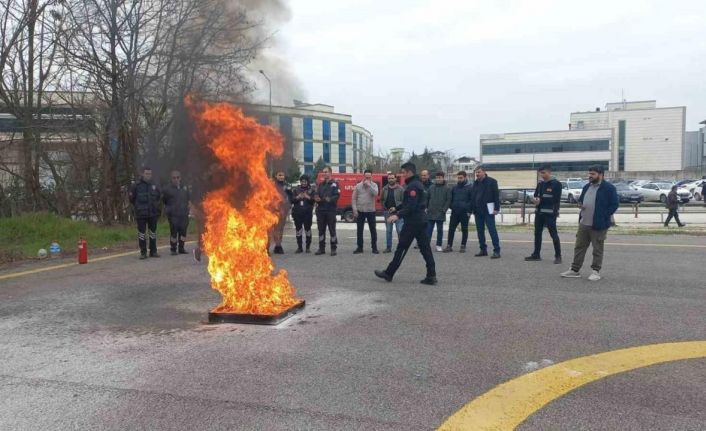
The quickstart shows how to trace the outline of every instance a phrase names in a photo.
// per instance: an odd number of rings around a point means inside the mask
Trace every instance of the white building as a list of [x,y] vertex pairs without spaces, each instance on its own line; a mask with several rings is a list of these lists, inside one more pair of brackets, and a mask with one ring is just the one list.
[[[298,163],[301,172],[309,174],[313,173],[316,162],[321,158],[325,164],[332,166],[334,172],[344,173],[361,172],[372,159],[373,149],[373,134],[366,129],[353,124],[351,115],[334,112],[334,106],[322,104],[309,104],[295,100],[292,107],[262,105],[242,105],[245,112],[257,118],[261,124],[270,124],[279,129],[285,139],[285,153],[280,164],[287,164],[294,160]],[[288,166],[277,166],[277,169],[286,169]]]
[[471,175],[476,167],[480,162],[473,157],[463,156],[453,161],[451,174],[454,175],[460,171],[464,171]]
[[481,162],[491,170],[531,170],[544,163],[551,163],[555,171],[570,172],[585,172],[590,165],[599,164],[612,171],[682,170],[685,146],[685,129],[686,107],[657,108],[655,101],[630,102],[608,103],[605,110],[597,109],[593,111],[571,113],[569,130],[481,135]]

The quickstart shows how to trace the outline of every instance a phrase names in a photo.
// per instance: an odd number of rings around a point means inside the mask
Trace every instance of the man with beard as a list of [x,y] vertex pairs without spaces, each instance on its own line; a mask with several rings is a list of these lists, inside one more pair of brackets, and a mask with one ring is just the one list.
[[611,218],[619,206],[619,198],[615,187],[609,182],[604,180],[604,168],[597,165],[589,168],[589,183],[584,186],[578,201],[581,209],[579,220],[579,226],[576,238],[573,262],[569,270],[560,274],[564,278],[581,278],[580,272],[589,244],[593,249],[592,273],[588,278],[589,281],[597,281],[601,279],[600,271],[602,266],[604,251],[604,243],[611,224]]
[[145,259],[148,257],[147,252],[147,237],[149,237],[149,256],[156,258],[160,257],[157,251],[156,238],[157,222],[161,214],[160,201],[161,193],[159,187],[152,183],[152,170],[148,167],[144,167],[139,181],[132,186],[129,192],[129,201],[133,205],[138,231],[138,242],[140,250],[140,259]]
[[443,226],[446,219],[446,214],[451,204],[451,190],[446,184],[445,175],[442,171],[435,174],[435,183],[429,188],[428,193],[427,213],[428,219],[427,235],[431,241],[434,228],[436,227],[437,231],[436,250],[442,252],[443,234]]
[[294,220],[296,232],[297,248],[296,253],[303,253],[303,237],[305,237],[306,245],[306,253],[310,253],[310,248],[312,240],[312,226],[313,210],[315,203],[314,197],[316,193],[315,187],[310,184],[310,178],[307,174],[300,177],[300,185],[294,188],[292,195],[292,215]]
[[315,255],[321,255],[325,254],[326,231],[328,229],[330,237],[331,252],[331,256],[336,256],[337,252],[336,220],[337,202],[340,196],[340,191],[337,182],[331,178],[331,167],[325,166],[322,171],[324,177],[324,181],[318,185],[315,195],[315,200],[317,204],[316,211],[318,232],[319,236],[319,248]]
[[404,197],[404,189],[399,183],[394,173],[388,173],[388,182],[383,188],[381,199],[381,202],[384,209],[384,216],[386,227],[386,248],[383,253],[390,253],[392,249],[393,228],[397,231],[398,240],[403,223],[403,219],[398,219],[393,223],[388,222],[390,216],[394,214],[401,205]]
[[170,228],[170,245],[171,255],[186,254],[185,243],[189,221],[190,193],[186,187],[181,184],[181,173],[175,169],[171,174],[170,184],[164,189],[163,198],[166,213]]
[[399,218],[404,218],[404,223],[400,236],[399,243],[392,261],[385,270],[375,270],[375,275],[391,283],[396,272],[400,266],[412,242],[416,239],[421,253],[425,261],[426,267],[426,276],[420,283],[430,285],[437,284],[435,264],[428,238],[426,234],[427,223],[426,216],[426,208],[424,188],[416,173],[415,164],[407,162],[401,166],[401,172],[406,179],[406,187],[403,202],[397,213],[389,217],[388,223],[393,223]]
[[448,234],[447,245],[443,252],[448,253],[452,252],[454,239],[457,227],[461,224],[461,241],[460,252],[465,254],[468,236],[469,215],[473,208],[472,195],[472,185],[468,183],[466,171],[459,171],[457,174],[457,181],[455,186],[451,188],[451,200],[450,204],[451,212],[450,222]]
[[376,202],[378,194],[378,185],[373,181],[371,169],[364,172],[364,179],[354,187],[352,198],[352,208],[357,226],[357,247],[353,254],[359,254],[363,253],[363,233],[366,222],[368,225],[371,237],[371,248],[373,254],[378,254],[377,243],[376,216]]

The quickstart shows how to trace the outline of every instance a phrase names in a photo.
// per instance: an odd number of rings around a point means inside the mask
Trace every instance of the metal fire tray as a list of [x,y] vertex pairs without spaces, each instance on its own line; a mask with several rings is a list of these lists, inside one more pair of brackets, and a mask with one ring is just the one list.
[[208,315],[208,322],[212,324],[225,323],[247,324],[268,325],[277,325],[302,310],[305,306],[305,301],[302,301],[296,304],[276,315],[239,314],[235,313],[209,312]]

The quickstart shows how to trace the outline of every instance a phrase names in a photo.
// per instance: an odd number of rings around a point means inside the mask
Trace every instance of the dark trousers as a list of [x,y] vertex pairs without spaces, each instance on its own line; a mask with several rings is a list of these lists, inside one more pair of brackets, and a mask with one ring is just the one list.
[[665,222],[665,226],[668,226],[673,217],[675,221],[676,221],[678,225],[681,225],[680,218],[679,220],[678,209],[676,208],[672,208],[674,209],[669,209],[669,214]]
[[496,253],[500,253],[500,242],[496,227],[494,214],[487,214],[486,208],[482,208],[475,213],[476,228],[479,242],[480,250],[484,252],[487,251],[487,246],[485,234],[485,228],[487,227],[489,234],[490,234],[493,246],[493,251]]
[[363,234],[365,223],[367,222],[369,229],[371,237],[371,242],[372,250],[377,250],[377,241],[376,220],[376,216],[375,212],[359,212],[356,220],[357,228],[357,248],[362,250],[363,246]]
[[304,213],[294,213],[293,216],[295,227],[297,244],[299,249],[302,249],[303,237],[307,238],[306,239],[306,249],[309,250],[311,245],[312,239],[312,226],[313,212],[309,211]]
[[546,227],[552,239],[555,252],[555,257],[561,257],[561,248],[560,239],[558,235],[556,223],[556,216],[552,214],[541,213],[537,213],[535,217],[534,242],[534,250],[533,255],[539,257],[541,252],[543,230]]
[[172,252],[177,251],[177,245],[180,252],[185,252],[185,243],[189,221],[188,216],[171,216],[168,218],[170,229],[170,247]]
[[[436,245],[441,246],[443,242],[443,230],[444,220],[429,220],[427,223],[427,236],[431,242],[431,239],[435,225],[437,230],[437,234]],[[467,231],[466,234],[467,236]]]
[[147,218],[137,218],[138,242],[141,253],[146,255],[147,251],[147,242],[146,238],[149,237],[149,248],[150,254],[157,254],[156,235],[157,221],[159,217],[151,217]]
[[326,233],[326,229],[329,230],[331,250],[337,250],[336,221],[336,211],[316,211],[319,240],[319,250],[325,250]]
[[412,242],[416,239],[420,251],[426,264],[426,271],[427,277],[436,277],[435,264],[428,238],[426,234],[427,223],[423,221],[414,221],[410,222],[406,220],[399,235],[399,241],[392,261],[388,266],[385,272],[391,276],[393,276],[399,268]]
[[452,211],[450,222],[448,235],[447,246],[452,247],[456,230],[459,224],[461,225],[462,236],[461,243],[462,246],[466,246],[467,241],[468,237],[468,231],[469,217],[468,213],[464,212],[456,212]]

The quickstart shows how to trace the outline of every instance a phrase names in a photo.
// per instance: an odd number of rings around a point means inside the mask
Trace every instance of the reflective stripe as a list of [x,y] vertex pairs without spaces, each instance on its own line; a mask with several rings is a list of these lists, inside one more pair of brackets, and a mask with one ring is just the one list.
[[542,213],[549,214],[554,214],[554,210],[552,209],[540,209],[541,214]]
[[542,197],[545,198],[552,198],[555,197],[551,194],[543,194]]

